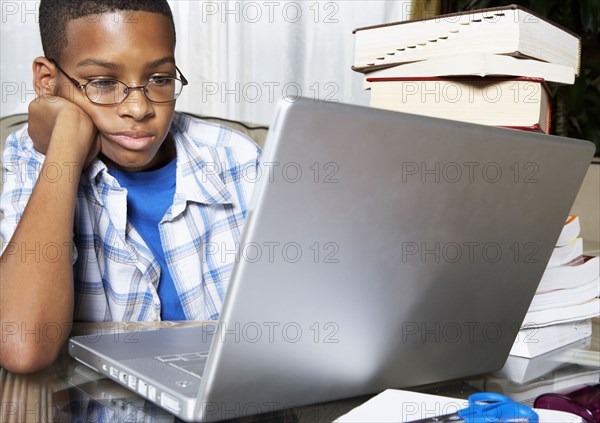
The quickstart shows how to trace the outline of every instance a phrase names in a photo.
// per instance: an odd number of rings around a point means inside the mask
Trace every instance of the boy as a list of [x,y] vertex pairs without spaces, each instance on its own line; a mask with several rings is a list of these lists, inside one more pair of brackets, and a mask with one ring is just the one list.
[[[17,326],[18,330],[1,343],[0,366],[15,372],[31,372],[53,363],[67,337],[73,321],[91,321],[216,319],[220,311],[258,165],[259,149],[251,140],[231,130],[174,113],[176,99],[187,82],[174,63],[175,31],[170,8],[165,0],[42,0],[40,6],[40,28],[45,57],[38,57],[33,61],[34,82],[38,98],[29,105],[29,124],[9,137],[3,158],[5,181],[1,205],[4,214],[0,232],[2,236],[0,320],[3,328]],[[44,337],[43,328],[59,324],[63,329],[58,337]],[[36,329],[41,335],[26,335]]]

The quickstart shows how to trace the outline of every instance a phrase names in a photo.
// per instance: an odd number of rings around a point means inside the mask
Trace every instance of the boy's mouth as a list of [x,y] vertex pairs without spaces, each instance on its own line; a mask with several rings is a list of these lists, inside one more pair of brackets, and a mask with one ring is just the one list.
[[129,150],[137,150],[139,151],[147,149],[154,141],[156,137],[153,133],[148,132],[144,131],[125,131],[112,134],[107,134],[107,138],[111,141]]

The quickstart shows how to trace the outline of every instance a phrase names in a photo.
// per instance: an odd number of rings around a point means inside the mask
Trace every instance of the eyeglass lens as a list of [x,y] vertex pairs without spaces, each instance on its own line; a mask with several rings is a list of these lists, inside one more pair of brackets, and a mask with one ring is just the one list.
[[[123,102],[133,89],[120,81],[112,80],[95,80],[90,82],[85,86],[86,94],[90,101],[100,104],[115,104]],[[167,102],[175,100],[182,91],[183,85],[180,80],[173,78],[158,78],[150,81],[143,87],[135,87],[142,90],[149,100],[155,102]]]

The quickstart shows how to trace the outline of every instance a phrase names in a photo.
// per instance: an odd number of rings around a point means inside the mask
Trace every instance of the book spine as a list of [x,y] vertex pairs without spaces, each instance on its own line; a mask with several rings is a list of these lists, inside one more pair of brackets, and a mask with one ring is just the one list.
[[380,82],[413,81],[448,81],[467,82],[474,81],[472,82],[491,81],[499,82],[510,81],[529,81],[541,84],[548,97],[550,97],[550,91],[548,86],[543,78],[536,77],[520,76],[516,77],[496,76],[475,77],[471,75],[467,75],[463,76],[439,77],[428,76],[394,77],[365,78],[369,82]]
[[499,125],[498,127],[504,128],[521,130],[528,131],[545,133],[549,133],[543,129],[540,125],[540,124],[537,123],[530,126],[521,126]]

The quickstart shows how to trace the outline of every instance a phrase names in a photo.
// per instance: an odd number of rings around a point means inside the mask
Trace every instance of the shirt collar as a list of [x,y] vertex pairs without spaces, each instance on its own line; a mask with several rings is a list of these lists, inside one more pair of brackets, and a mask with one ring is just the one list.
[[[231,204],[233,197],[220,176],[222,163],[219,163],[219,156],[216,152],[216,148],[204,145],[197,145],[189,136],[183,128],[185,121],[180,122],[181,119],[174,119],[170,131],[175,143],[177,157],[176,186],[173,207],[173,214],[177,215],[183,210],[188,201],[211,205],[218,204]],[[95,159],[84,173],[89,181],[96,187],[102,182],[114,189],[120,189],[117,181],[108,173],[106,164],[99,159]],[[95,188],[96,199],[103,205],[102,197]]]
[[191,139],[188,133],[182,129],[178,122],[175,118],[170,131],[174,138],[177,154],[177,185],[175,197],[175,202],[180,198],[186,201],[192,201],[205,204],[231,204],[232,196],[222,179],[220,170],[221,166],[216,148],[205,145],[199,145]]

